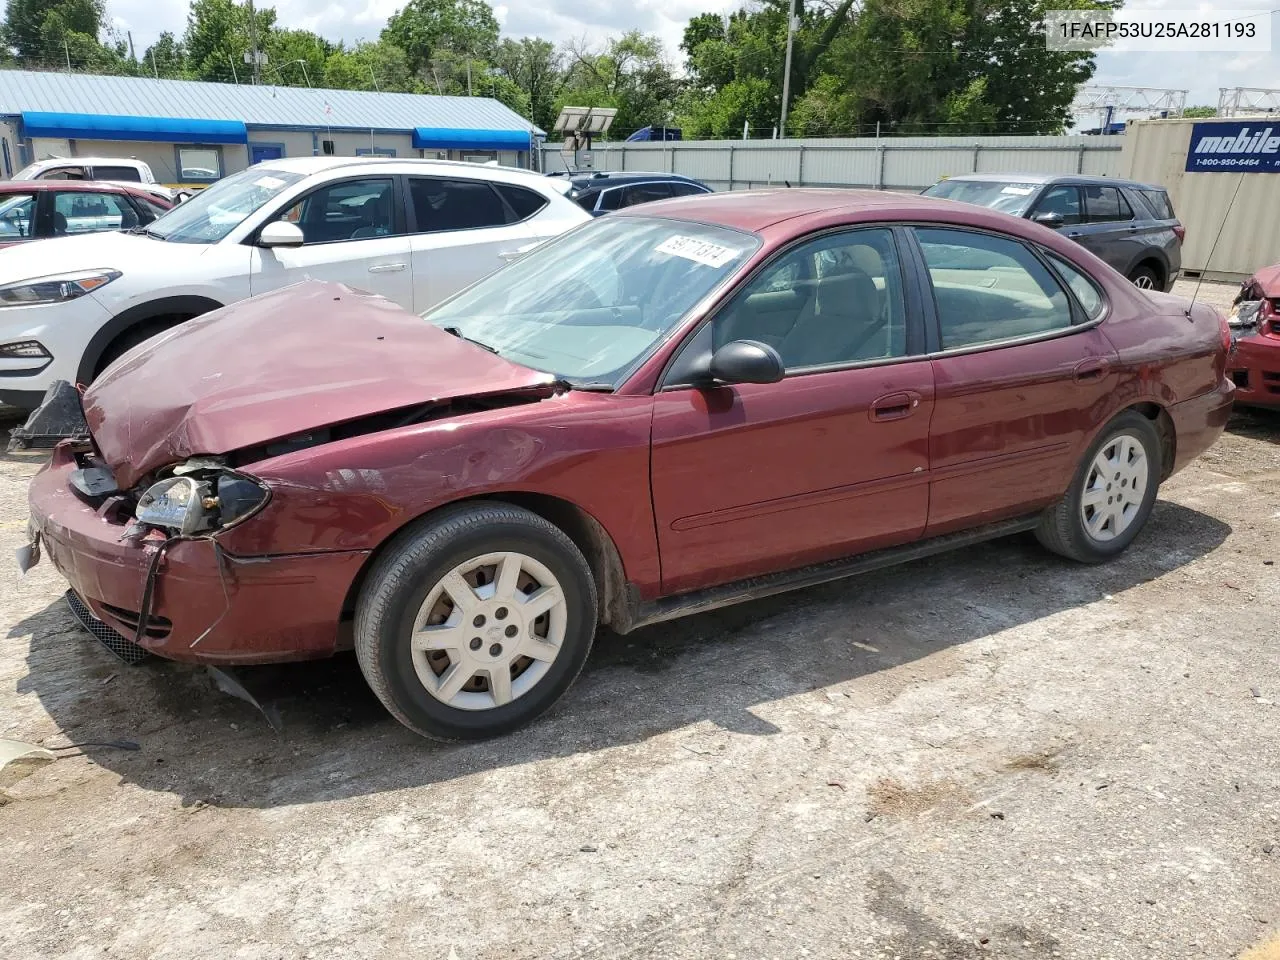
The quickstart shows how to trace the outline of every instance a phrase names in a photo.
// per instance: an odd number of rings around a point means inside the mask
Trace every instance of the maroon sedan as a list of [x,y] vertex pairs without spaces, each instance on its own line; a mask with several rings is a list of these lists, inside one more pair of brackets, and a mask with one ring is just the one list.
[[785,190],[714,195],[655,203],[598,219],[546,244],[418,319],[387,302],[340,286],[313,284],[278,291],[195,319],[123,355],[82,397],[91,439],[63,443],[30,487],[34,538],[72,584],[71,603],[99,633],[169,658],[226,665],[324,657],[353,644],[367,681],[395,717],[427,737],[474,738],[506,732],[543,712],[566,691],[585,662],[598,624],[619,632],[1019,531],[1034,530],[1047,548],[1080,562],[1102,562],[1126,549],[1146,522],[1161,482],[1213,444],[1232,407],[1226,320],[1210,307],[1139,290],[1082,248],[1045,227],[965,204],[887,193]]
[[1237,388],[1236,401],[1243,405],[1280,408],[1280,263],[1258,271],[1243,284],[1233,309],[1231,323],[1239,323],[1237,348],[1231,359],[1230,374]]
[[151,222],[170,209],[170,203],[146,191],[116,183],[51,180],[0,182],[0,248],[27,240],[134,228]]

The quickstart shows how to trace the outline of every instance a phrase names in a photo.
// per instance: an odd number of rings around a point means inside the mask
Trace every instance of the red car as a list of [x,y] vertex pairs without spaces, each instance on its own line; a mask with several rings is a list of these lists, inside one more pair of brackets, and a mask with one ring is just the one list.
[[1243,405],[1266,407],[1280,407],[1280,263],[1259,271],[1243,284],[1233,308],[1231,322],[1234,326],[1239,319],[1237,348],[1231,358],[1230,375],[1236,386],[1236,401]]
[[0,182],[0,248],[28,240],[132,228],[148,224],[170,209],[170,203],[144,190],[116,183],[50,180]]
[[1080,246],[1044,227],[976,207],[893,193],[781,189],[659,201],[596,220],[543,245],[419,319],[376,297],[327,283],[292,287],[199,317],[125,353],[82,397],[91,439],[64,442],[30,487],[34,539],[69,580],[84,622],[119,645],[185,661],[239,664],[321,657],[354,645],[362,671],[389,711],[414,730],[436,738],[476,738],[509,731],[547,709],[575,680],[601,623],[619,632],[1011,533],[1033,529],[1051,551],[1088,563],[1121,553],[1143,528],[1162,481],[1213,444],[1232,407],[1226,320],[1210,307],[1139,290]]

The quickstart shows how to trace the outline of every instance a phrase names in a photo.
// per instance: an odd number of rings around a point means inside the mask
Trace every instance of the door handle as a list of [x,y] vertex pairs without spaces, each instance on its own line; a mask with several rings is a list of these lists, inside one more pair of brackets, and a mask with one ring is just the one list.
[[1068,238],[1077,238],[1083,235],[1080,231],[1073,231],[1066,234]]
[[368,269],[368,273],[383,273],[404,271],[406,264],[402,262],[395,262],[393,263],[387,263],[371,265]]
[[1104,358],[1088,358],[1077,363],[1073,369],[1073,380],[1078,383],[1100,380],[1106,375],[1110,367],[1110,362]]
[[882,396],[873,401],[868,411],[869,419],[875,422],[883,422],[903,419],[912,415],[918,407],[921,398],[919,394],[913,391],[903,391]]

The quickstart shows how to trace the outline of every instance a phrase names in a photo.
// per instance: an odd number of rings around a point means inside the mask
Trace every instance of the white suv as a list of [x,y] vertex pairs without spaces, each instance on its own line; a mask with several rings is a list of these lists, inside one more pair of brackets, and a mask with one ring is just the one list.
[[86,383],[125,350],[162,330],[209,310],[308,278],[336,281],[381,295],[418,313],[512,260],[521,250],[591,218],[564,194],[569,183],[520,170],[455,162],[366,158],[307,158],[270,161],[223,179],[150,224],[127,233],[103,233],[45,240],[0,251],[0,402],[28,410],[37,407],[47,387],[56,380]]

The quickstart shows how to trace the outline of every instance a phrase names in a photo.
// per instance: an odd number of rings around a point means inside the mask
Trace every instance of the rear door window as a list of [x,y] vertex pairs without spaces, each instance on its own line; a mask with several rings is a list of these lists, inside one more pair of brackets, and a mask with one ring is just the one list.
[[1133,219],[1133,212],[1117,188],[1109,186],[1085,186],[1083,190],[1087,220],[1091,223],[1127,221]]
[[488,182],[480,180],[455,180],[419,177],[410,179],[410,195],[415,215],[417,233],[430,233],[504,226],[508,221],[507,210],[498,194]]
[[53,230],[55,236],[72,235],[126,229],[139,225],[138,214],[124,197],[116,194],[91,192],[60,192],[54,195]]
[[944,351],[1019,339],[1069,328],[1072,324],[1072,310],[1065,290],[1026,246],[1012,239],[981,233],[950,229],[917,228],[915,232],[930,276]]

